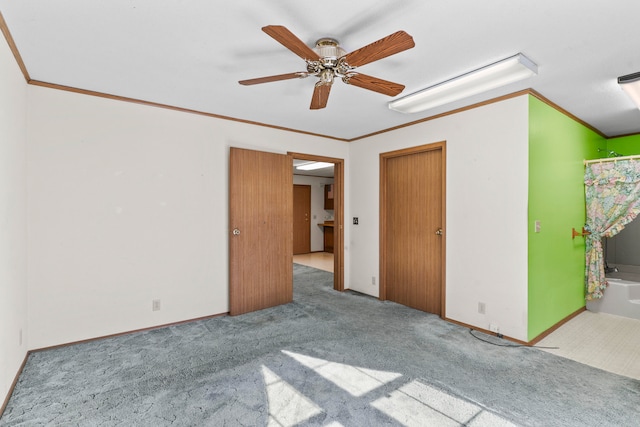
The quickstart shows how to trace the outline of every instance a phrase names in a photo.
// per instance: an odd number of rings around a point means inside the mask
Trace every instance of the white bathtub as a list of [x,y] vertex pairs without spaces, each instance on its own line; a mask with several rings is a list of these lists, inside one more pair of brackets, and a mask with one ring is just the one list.
[[616,267],[621,271],[608,274],[607,279],[609,285],[604,292],[603,298],[592,301],[587,301],[586,307],[589,311],[606,313],[631,318],[640,319],[640,272],[635,268],[620,265]]

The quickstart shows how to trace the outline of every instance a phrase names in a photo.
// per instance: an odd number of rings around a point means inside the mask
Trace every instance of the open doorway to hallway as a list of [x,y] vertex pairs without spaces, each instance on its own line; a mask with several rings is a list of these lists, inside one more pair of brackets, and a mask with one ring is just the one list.
[[293,181],[294,185],[293,200],[293,233],[294,263],[305,265],[327,271],[333,272],[333,252],[334,217],[334,163],[305,160],[293,159]]
[[292,262],[334,273],[334,289],[343,291],[343,234],[342,229],[343,217],[343,160],[296,153],[289,153],[293,158],[293,181],[294,187],[293,230],[294,250]]

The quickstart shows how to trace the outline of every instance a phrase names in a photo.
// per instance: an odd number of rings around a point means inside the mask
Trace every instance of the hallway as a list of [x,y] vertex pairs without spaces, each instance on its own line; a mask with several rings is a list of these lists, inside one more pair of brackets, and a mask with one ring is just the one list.
[[333,273],[334,269],[334,257],[333,253],[323,252],[314,252],[306,254],[293,255],[293,263],[299,264],[315,268]]

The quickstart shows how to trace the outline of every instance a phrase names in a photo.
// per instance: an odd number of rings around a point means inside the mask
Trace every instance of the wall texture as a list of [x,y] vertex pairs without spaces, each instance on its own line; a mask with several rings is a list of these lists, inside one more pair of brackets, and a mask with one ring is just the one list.
[[[344,158],[348,166],[346,143],[295,133],[157,108],[29,86],[29,223],[30,227],[29,302],[30,348],[37,348],[210,315],[228,312],[228,152],[230,146],[284,153],[288,151]],[[152,311],[152,299],[161,299],[161,311]],[[348,188],[345,195],[345,216],[349,213]],[[349,255],[345,253],[345,271],[348,278]]]
[[[350,173],[351,215],[359,217],[359,225],[351,227],[350,249],[351,267],[350,288],[378,297],[378,287],[371,285],[371,277],[379,275],[379,153],[442,141],[446,141],[446,288],[446,317],[487,330],[490,322],[498,325],[502,334],[523,340],[527,339],[527,225],[528,139],[528,96],[520,96],[350,143],[351,169]],[[486,303],[485,315],[478,312],[478,302]]]
[[[614,138],[607,140],[606,151],[612,150],[624,156],[635,155],[640,155],[640,135],[633,135],[630,136]],[[597,157],[606,157],[606,153],[598,153],[601,155]]]
[[[591,130],[534,97],[529,96],[529,194],[528,249],[529,253],[528,280],[529,285],[528,300],[529,341],[585,305],[584,288],[585,242],[583,238],[571,239],[572,228],[580,229],[585,224],[584,167],[583,160],[599,157],[598,148],[605,149],[606,140]],[[535,232],[535,221],[540,222],[540,233]]]
[[26,193],[27,85],[5,41],[0,39],[0,237],[0,405],[1,405],[26,354],[27,344],[27,304]]

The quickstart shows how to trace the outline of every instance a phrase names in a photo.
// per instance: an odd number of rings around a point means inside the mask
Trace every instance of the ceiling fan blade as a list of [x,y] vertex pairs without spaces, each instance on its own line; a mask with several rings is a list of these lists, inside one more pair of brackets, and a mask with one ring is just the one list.
[[303,59],[313,61],[320,59],[319,55],[286,28],[284,26],[270,25],[262,28],[262,30],[284,46]]
[[370,44],[345,55],[345,61],[351,66],[355,67],[364,65],[369,63],[395,54],[414,47],[415,45],[413,38],[404,31],[399,31],[392,34]]
[[404,90],[405,86],[400,84],[388,81],[374,77],[358,73],[355,73],[342,80],[346,83],[383,94],[390,96],[395,96],[399,94]]
[[316,84],[314,90],[310,107],[311,110],[317,109],[321,109],[326,107],[329,95],[331,88],[332,84]]
[[239,81],[240,84],[245,85],[251,85],[271,82],[290,79],[307,77],[309,75],[305,72],[297,72],[291,73],[270,76],[258,78],[243,80]]

